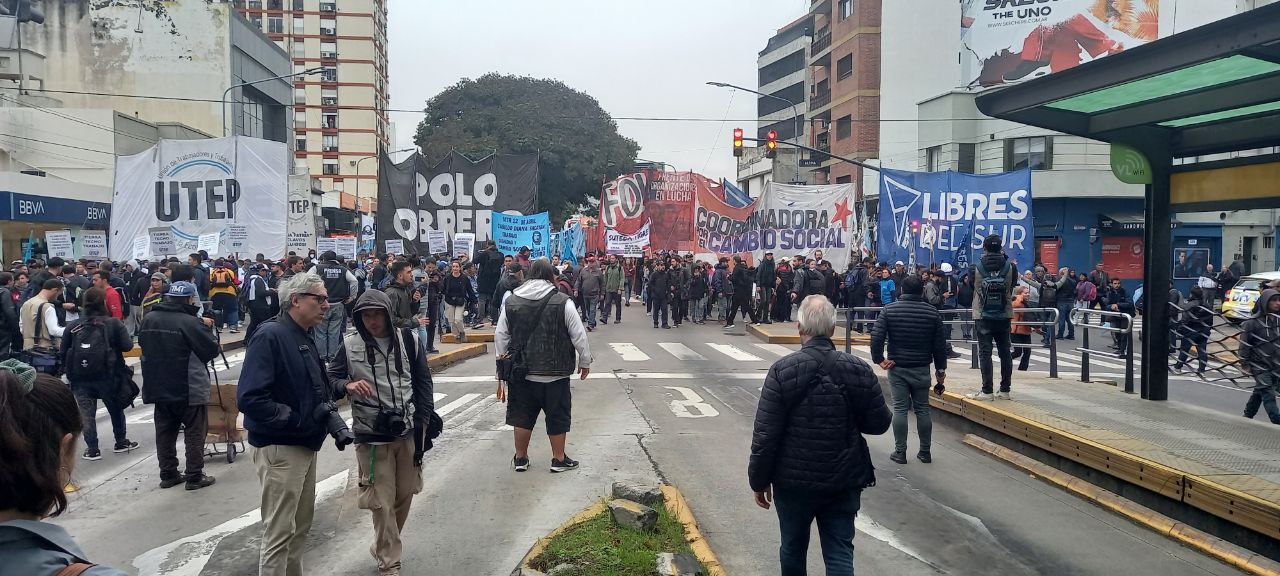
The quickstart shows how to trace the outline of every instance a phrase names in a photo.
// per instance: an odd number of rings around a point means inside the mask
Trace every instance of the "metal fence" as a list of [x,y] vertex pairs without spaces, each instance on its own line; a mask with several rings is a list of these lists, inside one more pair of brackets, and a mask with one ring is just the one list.
[[[1081,382],[1090,382],[1090,357],[1096,355],[1125,360],[1124,390],[1128,393],[1134,393],[1134,384],[1133,315],[1111,311],[1074,308],[1069,318],[1081,335],[1082,341],[1079,350],[1081,354]],[[1113,351],[1090,347],[1090,331],[1101,331],[1111,334],[1116,344]],[[1090,318],[1099,318],[1104,321],[1096,324],[1088,322]]]

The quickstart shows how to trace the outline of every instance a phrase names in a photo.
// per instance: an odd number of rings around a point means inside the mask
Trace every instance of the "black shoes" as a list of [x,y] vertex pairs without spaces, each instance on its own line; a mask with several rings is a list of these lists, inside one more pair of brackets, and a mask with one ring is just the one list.
[[953,350],[946,355],[950,359],[956,359],[961,357],[962,355],[959,353]]
[[928,452],[922,452],[917,453],[917,459],[921,462],[927,464],[932,463],[931,454]]
[[579,467],[579,462],[572,459],[566,455],[563,460],[552,459],[550,467],[550,472],[557,473],[575,470]]
[[124,453],[129,452],[139,447],[139,443],[126,439],[116,442],[112,452],[117,453]]
[[187,480],[183,474],[171,477],[166,477],[162,476],[160,484],[160,489],[166,489],[183,483]]
[[102,456],[100,450],[96,448],[89,448],[84,451],[82,455],[82,459],[89,461],[94,461],[101,460]]
[[904,453],[896,451],[890,454],[890,460],[896,463],[906,465],[907,461]]
[[513,457],[512,463],[513,469],[517,472],[526,472],[529,468],[529,460],[527,457],[523,458]]
[[213,485],[216,482],[214,477],[202,474],[198,474],[196,475],[188,475],[186,478],[186,482],[185,489],[189,491],[196,490]]

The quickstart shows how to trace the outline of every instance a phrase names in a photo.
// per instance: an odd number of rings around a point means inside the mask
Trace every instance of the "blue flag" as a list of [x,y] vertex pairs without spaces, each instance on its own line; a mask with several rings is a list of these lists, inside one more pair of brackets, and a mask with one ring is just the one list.
[[545,212],[526,216],[506,214],[496,212],[492,214],[491,235],[501,253],[514,256],[523,247],[529,247],[531,259],[551,257],[551,239],[549,214]]
[[561,257],[562,261],[570,262],[576,266],[578,265],[578,245],[580,239],[585,240],[582,236],[580,225],[575,221],[560,232],[561,252]]
[[727,204],[733,207],[742,208],[751,204],[752,200],[748,194],[730,182],[726,179],[722,178],[722,187],[724,191],[724,199]]

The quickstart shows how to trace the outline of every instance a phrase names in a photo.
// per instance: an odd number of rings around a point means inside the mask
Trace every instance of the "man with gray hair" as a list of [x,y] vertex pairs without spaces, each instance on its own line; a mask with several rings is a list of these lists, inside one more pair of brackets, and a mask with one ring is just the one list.
[[783,358],[770,367],[761,394],[755,420],[748,474],[756,505],[767,510],[776,503],[781,533],[780,562],[782,575],[805,574],[810,529],[816,518],[827,574],[853,574],[854,519],[860,507],[862,490],[875,483],[875,474],[864,434],[877,435],[887,432],[892,418],[872,368],[860,359],[836,350],[832,340],[837,313],[825,295],[809,295],[801,301],[797,312],[802,349]]
[[262,535],[259,568],[259,576],[299,576],[304,573],[302,559],[314,513],[317,455],[327,434],[332,435],[340,451],[355,439],[334,405],[338,388],[330,378],[311,333],[323,322],[332,304],[324,278],[308,271],[293,276],[279,286],[281,314],[261,324],[247,348],[236,397],[243,416],[251,454],[261,485]]

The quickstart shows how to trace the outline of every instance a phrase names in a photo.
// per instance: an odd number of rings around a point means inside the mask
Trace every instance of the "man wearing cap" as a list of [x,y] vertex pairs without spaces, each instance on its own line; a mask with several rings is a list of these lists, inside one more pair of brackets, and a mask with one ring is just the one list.
[[353,299],[358,290],[358,282],[350,270],[339,261],[335,251],[329,250],[323,253],[313,271],[324,281],[330,307],[325,312],[324,320],[316,329],[315,339],[318,352],[326,362],[331,360],[341,345],[346,326],[346,311],[344,305]]
[[[170,287],[163,301],[155,305],[145,317],[139,330],[138,343],[143,348],[142,371],[146,384],[143,388],[143,402],[155,405],[154,414],[157,454],[161,477],[160,488],[169,488],[185,482],[187,490],[195,490],[214,484],[214,477],[203,475],[204,441],[208,426],[206,405],[210,398],[210,383],[206,365],[219,353],[219,344],[212,330],[213,319],[197,317],[199,309],[198,290],[192,282],[176,281]],[[179,428],[185,428],[186,474],[179,474],[176,444]]]

